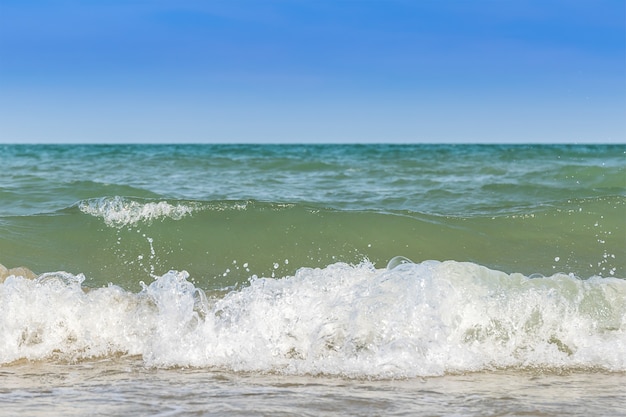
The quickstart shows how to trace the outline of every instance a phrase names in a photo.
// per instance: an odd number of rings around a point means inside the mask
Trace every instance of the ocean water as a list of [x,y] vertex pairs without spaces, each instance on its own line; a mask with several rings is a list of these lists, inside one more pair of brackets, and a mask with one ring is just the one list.
[[626,415],[626,169],[626,145],[52,145],[0,145],[0,414],[13,415],[410,415]]

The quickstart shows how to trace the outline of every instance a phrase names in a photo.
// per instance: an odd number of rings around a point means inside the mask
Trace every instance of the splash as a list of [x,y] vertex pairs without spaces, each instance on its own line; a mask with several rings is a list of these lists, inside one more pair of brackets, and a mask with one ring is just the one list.
[[200,207],[191,203],[185,204],[180,203],[173,205],[165,201],[143,203],[123,197],[116,196],[114,197],[107,197],[82,201],[77,206],[83,213],[102,218],[107,226],[120,228],[127,226],[133,226],[143,222],[151,222],[155,220],[167,218],[175,220],[179,220],[199,209]]
[[355,266],[337,262],[324,268],[302,268],[294,275],[279,279],[252,277],[248,286],[221,296],[208,296],[190,282],[187,272],[170,271],[134,294],[113,285],[84,292],[80,285],[84,277],[61,272],[43,275],[34,280],[11,275],[0,287],[0,364],[24,358],[32,360],[74,360],[118,354],[141,355],[148,366],[165,367],[179,366],[216,367],[239,371],[382,378],[400,378],[505,368],[539,368],[547,370],[594,369],[626,372],[626,279],[593,277],[586,280],[564,274],[534,278],[491,270],[472,263],[427,261],[418,264],[404,261],[392,268],[376,269],[369,261]]

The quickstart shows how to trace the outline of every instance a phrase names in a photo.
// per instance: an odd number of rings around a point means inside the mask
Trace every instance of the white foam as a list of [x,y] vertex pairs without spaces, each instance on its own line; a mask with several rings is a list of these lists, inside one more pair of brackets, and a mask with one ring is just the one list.
[[207,300],[203,292],[188,281],[187,273],[171,271],[134,294],[113,286],[84,292],[80,287],[81,278],[62,272],[30,280],[13,276],[0,286],[0,364],[24,358],[31,359],[61,358],[72,359],[123,353],[142,355],[148,366],[185,366],[222,367],[233,370],[376,377],[407,377],[508,367],[538,367],[552,369],[599,368],[611,371],[626,371],[626,280],[596,277],[584,281],[565,274],[530,279],[519,274],[510,275],[469,263],[428,261],[420,264],[402,263],[391,269],[375,269],[369,262],[356,266],[339,263],[320,269],[301,268],[294,276],[279,279],[253,278],[248,286],[218,299]]
[[167,218],[178,220],[198,210],[198,206],[190,204],[179,204],[173,205],[165,201],[141,203],[140,202],[117,196],[81,201],[78,206],[83,213],[102,218],[107,226],[116,227],[132,226],[142,222],[150,222],[154,220]]
[[34,280],[13,276],[9,277],[0,288],[0,363],[7,363],[23,358],[35,360],[57,357],[67,360],[109,355],[121,352],[132,354],[143,354],[146,341],[152,332],[154,311],[150,311],[151,300],[125,291],[115,286],[84,292],[80,285],[84,277],[62,272],[45,274]]

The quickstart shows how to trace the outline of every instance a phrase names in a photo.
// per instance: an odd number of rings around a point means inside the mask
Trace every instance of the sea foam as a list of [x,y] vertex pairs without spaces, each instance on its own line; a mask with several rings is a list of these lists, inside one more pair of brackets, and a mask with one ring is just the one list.
[[418,264],[397,262],[393,268],[376,269],[368,261],[356,266],[337,262],[324,268],[302,268],[294,275],[279,279],[252,277],[248,285],[221,297],[208,297],[190,282],[187,272],[170,271],[134,294],[113,285],[87,291],[80,287],[83,277],[61,272],[46,274],[34,280],[11,275],[0,287],[0,364],[22,359],[71,361],[118,354],[141,355],[148,366],[164,367],[181,366],[216,367],[233,370],[381,378],[411,377],[502,368],[580,369],[598,368],[610,371],[626,371],[626,279],[592,277],[586,280],[563,274],[534,278],[494,271],[472,263],[427,261]]
[[178,220],[186,216],[191,214],[198,209],[198,206],[191,204],[171,204],[166,201],[150,202],[141,202],[122,197],[116,196],[81,201],[77,206],[83,213],[102,218],[107,226],[114,227],[118,227],[133,226],[141,222],[150,222],[159,219],[168,218]]

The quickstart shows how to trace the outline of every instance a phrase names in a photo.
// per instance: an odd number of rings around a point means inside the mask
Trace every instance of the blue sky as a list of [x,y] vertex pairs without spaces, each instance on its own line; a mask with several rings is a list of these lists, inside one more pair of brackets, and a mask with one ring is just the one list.
[[459,142],[510,142],[626,143],[626,8],[624,0],[443,0],[214,0],[126,0],[89,1],[0,0],[0,143],[221,142],[400,142],[454,143]]

